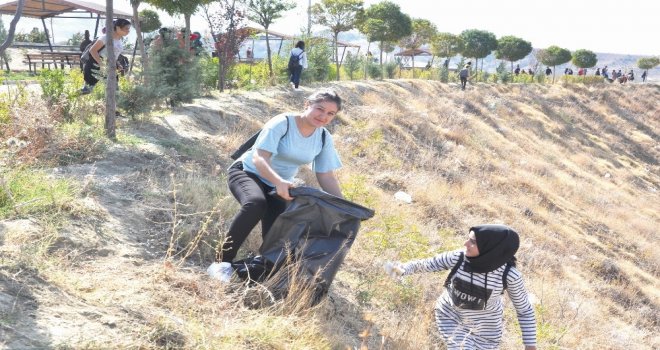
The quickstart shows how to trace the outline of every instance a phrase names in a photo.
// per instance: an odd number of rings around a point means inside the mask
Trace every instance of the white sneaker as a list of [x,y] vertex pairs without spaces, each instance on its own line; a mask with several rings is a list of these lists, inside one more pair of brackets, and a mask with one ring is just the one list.
[[233,273],[233,269],[230,263],[224,262],[219,263],[215,262],[207,268],[207,272],[211,278],[216,279],[222,282],[230,282]]

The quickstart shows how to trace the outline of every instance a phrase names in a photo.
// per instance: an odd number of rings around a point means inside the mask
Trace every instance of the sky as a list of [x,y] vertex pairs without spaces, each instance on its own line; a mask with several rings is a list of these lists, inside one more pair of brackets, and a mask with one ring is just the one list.
[[[569,50],[585,49],[600,53],[610,53],[640,55],[660,55],[660,0],[602,0],[598,1],[576,0],[555,0],[550,2],[510,0],[472,0],[464,1],[406,0],[390,0],[400,6],[401,10],[413,18],[427,19],[436,25],[439,31],[457,34],[467,29],[488,30],[497,36],[513,35],[531,42],[533,47],[540,48],[556,45]],[[293,0],[298,6],[271,26],[271,30],[292,35],[298,34],[307,24],[307,9],[309,0]],[[57,41],[71,37],[72,33],[89,29],[93,32],[94,20],[81,20],[53,19],[53,28]],[[19,23],[19,31],[27,32],[35,26],[42,29],[42,23],[37,20],[23,18]],[[158,12],[164,25],[184,26],[183,17],[173,18],[162,12]],[[203,32],[208,30],[202,17],[194,16],[192,30]],[[115,7],[131,13],[129,0],[114,0]],[[379,0],[365,0],[365,8],[381,1]],[[12,16],[4,15],[2,21],[8,26]],[[104,4],[104,0],[85,0]],[[314,31],[324,29],[319,26],[313,26]],[[139,9],[150,8],[143,4]]]

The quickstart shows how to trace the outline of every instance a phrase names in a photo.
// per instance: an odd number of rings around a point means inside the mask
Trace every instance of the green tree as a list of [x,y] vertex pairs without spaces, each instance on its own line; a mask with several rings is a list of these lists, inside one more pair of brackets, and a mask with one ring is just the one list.
[[563,64],[568,62],[571,60],[572,56],[570,51],[566,49],[553,45],[544,50],[540,50],[538,54],[538,58],[544,65],[549,66],[553,66],[553,84],[555,80],[556,71],[555,66]]
[[433,54],[440,57],[444,57],[448,60],[452,57],[462,52],[464,44],[462,40],[459,36],[450,33],[444,32],[435,35],[431,42],[431,48]]
[[381,70],[383,65],[382,49],[386,42],[396,42],[412,33],[412,19],[407,15],[402,13],[399,6],[389,1],[383,1],[369,7],[365,12],[364,18],[358,26],[360,31],[365,34],[370,42],[379,42],[381,47],[380,58]]
[[475,58],[475,69],[478,74],[478,58],[484,58],[489,55],[492,51],[497,49],[497,40],[494,34],[490,32],[474,29],[470,29],[462,32],[460,36],[464,44],[461,54],[466,57],[471,57]]
[[532,51],[532,47],[531,43],[520,38],[513,36],[504,36],[497,41],[497,45],[496,58],[499,59],[510,61],[511,65],[511,72],[513,72],[513,63],[525,57]]
[[152,32],[160,28],[162,25],[157,12],[149,9],[145,9],[140,11],[139,12],[140,26],[143,34]]
[[248,18],[264,27],[266,35],[267,58],[270,77],[273,76],[271,53],[271,49],[269,43],[269,27],[274,21],[282,17],[283,13],[296,7],[295,3],[285,0],[248,0]]
[[84,35],[82,32],[78,32],[73,34],[72,34],[71,38],[67,39],[67,45],[75,46],[79,46],[82,41],[84,37]]
[[359,70],[362,63],[361,59],[358,55],[354,55],[349,51],[346,56],[345,61],[344,68],[347,73],[348,73],[350,81],[354,79],[354,73]]
[[[404,48],[413,50],[417,49],[426,43],[430,43],[433,38],[437,32],[437,28],[434,24],[429,21],[425,19],[412,19],[412,31],[410,35],[406,36],[399,40],[399,45]],[[413,55],[412,65],[412,72],[413,78],[415,77],[414,64],[414,57]]]
[[[588,50],[583,49],[577,50],[572,54],[572,62],[576,67],[583,68],[590,68],[596,65],[598,61],[597,56],[594,52]],[[582,78],[586,77],[586,71]]]
[[645,70],[645,71],[648,76],[648,70],[660,65],[660,58],[656,57],[645,57],[647,58],[642,58],[638,59],[637,64],[637,66],[641,69]]
[[322,0],[321,2],[314,5],[311,10],[314,17],[314,21],[321,25],[329,27],[333,35],[333,42],[337,75],[337,80],[340,80],[340,66],[337,41],[339,33],[354,29],[363,11],[363,0]]

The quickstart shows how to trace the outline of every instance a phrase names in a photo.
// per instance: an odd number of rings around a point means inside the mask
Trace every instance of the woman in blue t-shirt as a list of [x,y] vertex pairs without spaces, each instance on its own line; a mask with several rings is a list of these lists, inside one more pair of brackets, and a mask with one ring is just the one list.
[[[281,114],[268,121],[264,126],[253,147],[239,158],[228,170],[228,187],[242,207],[232,220],[222,251],[222,257],[217,278],[222,281],[229,281],[233,272],[231,263],[241,245],[258,222],[262,222],[262,235],[266,235],[276,218],[286,209],[287,201],[293,200],[288,191],[293,187],[293,180],[301,165],[311,164],[321,188],[325,191],[338,197],[342,197],[339,183],[334,173],[342,165],[334,145],[332,136],[324,127],[330,123],[341,109],[342,100],[333,90],[324,89],[316,92],[307,98],[304,111],[300,114]],[[274,191],[278,196],[271,195]]]

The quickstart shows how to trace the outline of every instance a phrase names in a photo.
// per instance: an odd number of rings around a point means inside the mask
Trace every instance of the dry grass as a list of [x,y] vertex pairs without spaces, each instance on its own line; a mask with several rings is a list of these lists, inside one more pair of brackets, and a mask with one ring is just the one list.
[[[57,340],[50,344],[81,348],[110,344],[125,348],[246,349],[443,349],[434,326],[432,308],[441,291],[445,273],[410,276],[398,284],[386,278],[381,270],[383,261],[418,258],[460,247],[468,226],[489,222],[510,224],[521,233],[520,266],[536,302],[539,349],[627,349],[632,344],[641,349],[660,348],[657,316],[660,303],[660,255],[657,251],[659,169],[658,124],[660,90],[656,85],[596,86],[478,85],[464,92],[452,85],[420,80],[329,83],[346,98],[346,109],[331,128],[345,167],[338,172],[346,198],[376,209],[377,215],[364,223],[325,301],[311,309],[306,302],[309,290],[303,285],[272,306],[256,310],[244,306],[248,288],[239,284],[220,286],[203,273],[236,207],[222,176],[229,163],[228,154],[273,114],[300,109],[303,97],[283,89],[218,96],[178,110],[155,126],[142,126],[139,132],[157,140],[162,154],[136,159],[136,183],[127,194],[142,195],[133,208],[116,215],[104,184],[90,185],[89,198],[102,204],[99,209],[87,211],[88,221],[71,218],[81,229],[65,228],[66,233],[99,232],[88,239],[55,244],[42,229],[21,235],[19,229],[0,235],[0,257],[3,262],[18,260],[0,274],[32,291],[46,312],[50,300],[63,300],[62,318],[97,330],[95,339]],[[522,347],[514,311],[508,307],[502,349]],[[242,253],[259,249],[260,235],[257,228]],[[394,201],[393,194],[400,190],[412,194],[413,204]],[[310,185],[316,181],[307,169],[299,176]],[[19,250],[38,252],[39,263]],[[194,156],[178,145],[184,142],[196,150]],[[27,249],[35,236],[46,243]],[[128,230],[120,221],[129,221],[137,233]]]

